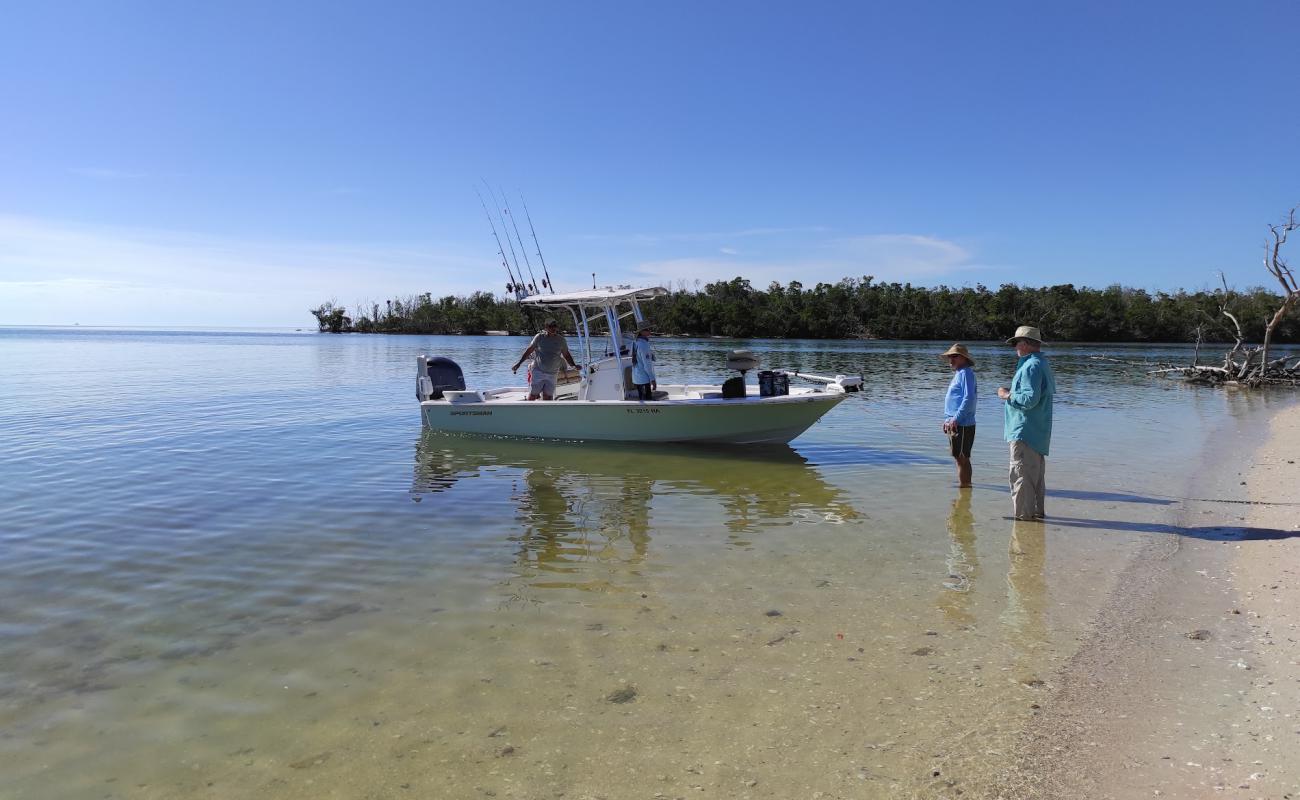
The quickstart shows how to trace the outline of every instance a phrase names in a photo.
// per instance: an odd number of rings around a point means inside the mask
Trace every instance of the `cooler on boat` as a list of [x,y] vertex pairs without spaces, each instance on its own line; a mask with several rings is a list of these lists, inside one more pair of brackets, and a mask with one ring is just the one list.
[[789,394],[789,377],[785,372],[765,370],[758,373],[759,394],[763,397],[784,396]]

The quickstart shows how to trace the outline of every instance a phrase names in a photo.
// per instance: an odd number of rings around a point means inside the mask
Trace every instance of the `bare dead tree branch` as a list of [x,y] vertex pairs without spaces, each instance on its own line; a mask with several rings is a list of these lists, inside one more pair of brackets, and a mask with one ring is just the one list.
[[[1275,330],[1291,310],[1300,304],[1300,284],[1293,269],[1283,257],[1282,252],[1290,234],[1300,229],[1300,205],[1290,210],[1283,223],[1268,226],[1273,240],[1265,246],[1264,266],[1282,287],[1282,302],[1275,312],[1265,320],[1265,332],[1262,346],[1246,348],[1244,333],[1238,317],[1229,310],[1234,294],[1227,284],[1225,275],[1220,271],[1220,279],[1223,289],[1218,306],[1219,314],[1231,322],[1235,340],[1233,347],[1225,356],[1222,367],[1201,366],[1198,362],[1203,332],[1201,325],[1196,328],[1197,341],[1192,364],[1187,367],[1174,367],[1152,370],[1148,374],[1181,375],[1186,381],[1218,385],[1228,383],[1254,387],[1266,384],[1285,384],[1300,387],[1300,356],[1290,355],[1270,360],[1269,350]],[[1296,359],[1296,365],[1287,366],[1291,359]]]
[[1278,281],[1283,289],[1283,302],[1266,325],[1262,350],[1261,369],[1266,371],[1268,362],[1268,350],[1274,330],[1290,310],[1300,299],[1300,288],[1290,267],[1281,255],[1281,248],[1285,244],[1290,233],[1300,227],[1296,219],[1299,206],[1291,208],[1286,221],[1282,225],[1269,225],[1273,240],[1272,246],[1266,246],[1265,267]]

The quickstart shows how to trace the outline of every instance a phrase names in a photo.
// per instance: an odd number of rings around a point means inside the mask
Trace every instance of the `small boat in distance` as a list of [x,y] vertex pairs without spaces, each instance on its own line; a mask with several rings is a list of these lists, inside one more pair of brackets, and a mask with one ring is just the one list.
[[[642,304],[669,293],[664,288],[619,286],[557,294],[534,294],[520,299],[521,305],[567,314],[572,320],[577,346],[573,350],[583,367],[560,375],[554,401],[528,401],[529,388],[514,386],[483,390],[466,390],[462,369],[448,358],[417,356],[417,392],[423,424],[428,429],[453,433],[563,440],[756,444],[788,443],[863,384],[860,376],[825,377],[782,371],[761,372],[758,386],[745,383],[745,373],[758,368],[758,359],[744,350],[732,353],[727,367],[740,373],[722,385],[660,385],[652,400],[640,401],[632,382],[631,336],[624,333],[624,320],[631,320],[628,330],[635,331],[644,318]],[[789,377],[802,377],[819,383],[816,387],[789,386]]]

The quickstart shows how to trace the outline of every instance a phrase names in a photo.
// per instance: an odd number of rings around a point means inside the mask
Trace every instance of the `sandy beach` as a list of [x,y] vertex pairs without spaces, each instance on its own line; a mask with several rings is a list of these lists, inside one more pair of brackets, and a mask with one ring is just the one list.
[[[1295,490],[1300,484],[1300,408],[1292,404],[1275,413],[1263,443],[1235,456],[1217,455],[1187,488],[1188,494],[1166,536],[1157,537],[1121,578],[1121,589],[1099,615],[1090,638],[1068,664],[1023,736],[1021,753],[1002,783],[1005,798],[1199,798],[1203,797],[1300,798],[1300,628],[1300,507]],[[1250,433],[1224,431],[1225,442]]]

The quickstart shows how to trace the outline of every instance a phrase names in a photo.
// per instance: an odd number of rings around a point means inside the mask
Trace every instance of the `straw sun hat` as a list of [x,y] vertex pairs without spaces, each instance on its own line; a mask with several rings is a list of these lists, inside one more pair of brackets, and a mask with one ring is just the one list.
[[1006,341],[1007,344],[1014,344],[1017,339],[1029,339],[1039,344],[1043,343],[1042,335],[1037,327],[1029,326],[1019,326],[1013,336]]
[[957,342],[951,346],[947,351],[940,355],[940,359],[955,355],[959,355],[965,358],[970,365],[974,366],[975,362],[966,346]]

